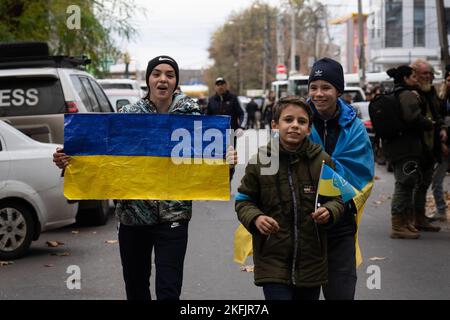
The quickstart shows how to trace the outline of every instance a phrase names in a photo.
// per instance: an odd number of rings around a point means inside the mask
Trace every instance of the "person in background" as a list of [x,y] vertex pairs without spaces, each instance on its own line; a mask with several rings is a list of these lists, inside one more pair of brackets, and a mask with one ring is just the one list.
[[206,115],[227,115],[231,117],[231,129],[235,130],[234,139],[234,148],[236,148],[236,138],[242,136],[244,130],[247,124],[247,114],[240,104],[238,98],[228,90],[227,81],[222,77],[218,77],[215,81],[215,85],[216,93],[208,99],[208,104],[206,110]]
[[203,114],[206,113],[207,103],[207,98],[203,95],[202,95],[198,98],[198,102],[197,102]]
[[247,104],[246,109],[248,117],[247,128],[248,129],[253,129],[255,126],[255,120],[256,111],[258,110],[258,106],[253,97],[252,97],[249,103]]
[[273,91],[270,91],[268,96],[267,99],[265,99],[263,108],[262,113],[262,128],[270,128],[271,124],[272,116],[272,110],[275,103],[275,95]]
[[[433,221],[447,221],[447,206],[443,186],[444,179],[448,170],[449,162],[449,150],[450,138],[445,143],[441,141],[441,152],[438,158],[438,163],[434,170],[431,186],[436,206],[436,210],[430,218]],[[439,92],[439,97],[442,101],[439,111],[447,126],[447,129],[450,124],[450,65],[447,65],[444,79]],[[447,130],[447,136],[448,134],[448,128]]]
[[447,129],[443,120],[439,114],[440,104],[441,104],[436,91],[432,83],[434,76],[433,69],[429,63],[422,59],[416,59],[411,65],[417,76],[419,90],[418,91],[423,101],[422,108],[422,114],[433,122],[433,130],[429,131],[425,131],[422,137],[423,145],[423,154],[421,166],[421,182],[415,188],[414,214],[415,220],[415,228],[421,231],[425,231],[436,232],[440,231],[440,227],[431,225],[425,216],[426,194],[432,180],[434,165],[447,140]]
[[387,74],[394,79],[394,89],[398,99],[402,118],[406,126],[406,131],[394,138],[383,141],[383,146],[386,157],[393,164],[395,183],[395,187],[391,205],[391,238],[412,239],[416,239],[420,237],[420,233],[413,223],[414,219],[414,209],[420,205],[421,201],[421,196],[417,194],[416,190],[421,184],[423,172],[427,170],[429,160],[427,159],[426,146],[423,141],[424,132],[433,132],[433,122],[423,114],[424,105],[423,101],[417,92],[418,84],[415,70],[409,66],[405,65],[387,70]]

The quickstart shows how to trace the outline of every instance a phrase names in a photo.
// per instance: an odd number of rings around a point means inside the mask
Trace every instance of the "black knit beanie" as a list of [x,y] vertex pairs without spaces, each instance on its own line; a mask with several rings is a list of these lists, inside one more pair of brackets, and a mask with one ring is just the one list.
[[160,64],[168,64],[172,66],[174,68],[176,76],[176,83],[174,91],[175,91],[178,86],[179,80],[179,70],[177,62],[172,58],[168,56],[164,55],[162,55],[154,58],[148,62],[148,64],[146,72],[146,81],[147,87],[150,91],[150,88],[148,80],[151,73],[156,66]]
[[308,82],[308,88],[310,83],[317,80],[323,80],[328,82],[332,84],[336,88],[339,93],[343,93],[345,85],[344,76],[342,65],[338,62],[332,59],[328,58],[322,58],[314,63],[313,67],[312,67]]

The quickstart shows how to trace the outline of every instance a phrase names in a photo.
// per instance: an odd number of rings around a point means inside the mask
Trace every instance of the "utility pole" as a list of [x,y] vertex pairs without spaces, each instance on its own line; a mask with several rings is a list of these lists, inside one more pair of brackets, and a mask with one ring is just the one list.
[[295,61],[296,51],[296,32],[295,28],[296,20],[294,7],[291,3],[291,58],[291,64],[290,73],[295,73],[296,69]]
[[436,0],[437,17],[439,38],[441,51],[441,69],[443,74],[445,74],[445,68],[450,62],[448,45],[447,24],[445,13],[444,4],[442,0]]
[[360,88],[364,87],[366,80],[365,58],[365,47],[364,40],[363,19],[362,4],[362,0],[358,0],[358,27],[359,49],[359,61],[360,83]]
[[263,51],[263,57],[262,82],[262,86],[263,94],[265,94],[266,90],[267,78],[266,80],[267,62],[267,56],[269,39],[268,38],[268,18],[267,5],[265,5],[265,15],[264,30]]
[[239,42],[238,46],[238,65],[239,63],[238,72],[238,83],[239,81],[238,88],[238,94],[241,95],[243,94],[243,90],[242,73],[242,64],[241,66],[242,60],[242,44],[243,46],[242,39],[242,34],[241,29],[242,27],[241,18],[239,18],[238,25]]
[[279,12],[277,16],[276,40],[277,44],[277,64],[281,64],[284,65],[285,63],[284,42],[284,20],[283,13]]

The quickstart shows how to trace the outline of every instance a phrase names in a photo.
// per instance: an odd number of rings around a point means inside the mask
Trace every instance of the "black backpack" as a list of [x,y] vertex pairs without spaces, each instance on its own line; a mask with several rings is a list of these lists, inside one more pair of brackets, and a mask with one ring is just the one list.
[[405,132],[407,128],[402,116],[401,108],[398,95],[403,89],[397,89],[390,93],[376,95],[369,105],[369,113],[373,128],[377,137],[388,140],[400,136]]

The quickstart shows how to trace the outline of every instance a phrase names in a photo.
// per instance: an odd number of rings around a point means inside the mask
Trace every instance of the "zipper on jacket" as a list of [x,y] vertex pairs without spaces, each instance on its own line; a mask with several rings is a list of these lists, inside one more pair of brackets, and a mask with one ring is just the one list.
[[324,120],[324,127],[323,140],[324,150],[327,150],[327,135],[328,137],[327,128],[327,120]]
[[295,277],[295,269],[297,257],[298,245],[298,230],[297,226],[298,220],[298,210],[296,196],[295,188],[293,182],[291,167],[290,163],[289,162],[288,169],[288,177],[292,200],[293,202],[294,224],[294,248],[292,265],[291,272],[291,279],[294,286],[296,284]]
[[[319,232],[317,224],[315,221],[313,221],[316,232],[316,234],[319,244],[321,251],[322,254],[322,246]],[[307,158],[308,166],[308,170],[310,181],[312,182],[314,181],[312,175],[311,168],[311,164],[309,158]],[[316,186],[317,187],[318,187],[317,183]],[[316,209],[315,207],[314,209]]]

